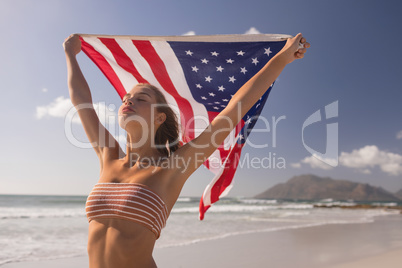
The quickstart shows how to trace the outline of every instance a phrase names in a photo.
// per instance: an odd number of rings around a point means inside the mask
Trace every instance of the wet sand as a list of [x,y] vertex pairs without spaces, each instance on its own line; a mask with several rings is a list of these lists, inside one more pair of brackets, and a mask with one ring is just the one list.
[[[402,262],[402,215],[391,215],[376,218],[375,222],[358,224],[334,224],[297,229],[291,229],[279,231],[246,234],[231,236],[221,239],[211,240],[195,243],[189,245],[155,249],[154,256],[156,262],[160,268],[213,267],[225,268],[230,267],[301,267],[360,268],[382,267],[386,268],[399,267]],[[32,262],[25,262],[5,264],[0,268],[39,268],[56,267],[60,268],[69,267],[88,267],[87,256],[73,258]]]

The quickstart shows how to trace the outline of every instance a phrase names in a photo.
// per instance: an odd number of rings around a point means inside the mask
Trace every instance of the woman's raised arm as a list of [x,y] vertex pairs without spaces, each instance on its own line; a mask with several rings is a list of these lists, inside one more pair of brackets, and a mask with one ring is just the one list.
[[[285,67],[288,64],[297,59],[303,58],[307,48],[311,45],[303,38],[301,32],[294,37],[288,39],[284,47],[255,75],[236,92],[226,107],[214,118],[210,124],[200,135],[177,150],[174,154],[178,157],[184,157],[190,164],[177,169],[187,176],[179,176],[183,178],[182,184],[188,177],[192,173],[223,143],[225,139],[236,126],[249,110],[266,91],[277,78]],[[303,43],[304,47],[299,49],[299,43]]]
[[111,152],[118,157],[124,154],[118,143],[105,127],[101,123],[93,107],[90,89],[82,73],[76,58],[76,56],[81,50],[81,42],[77,34],[72,34],[67,38],[63,44],[66,56],[68,76],[68,82],[69,92],[72,103],[76,108],[87,136],[99,158],[100,158],[102,172],[103,158],[105,148],[111,149]]

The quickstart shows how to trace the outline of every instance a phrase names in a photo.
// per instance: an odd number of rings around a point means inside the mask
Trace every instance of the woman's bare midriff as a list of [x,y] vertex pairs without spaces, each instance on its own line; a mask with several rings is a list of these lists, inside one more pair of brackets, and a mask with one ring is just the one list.
[[89,268],[133,268],[137,267],[146,268],[155,268],[157,266],[152,256],[152,252],[155,244],[156,238],[154,233],[145,227],[137,223],[120,219],[102,219],[92,220],[89,224],[88,244]]

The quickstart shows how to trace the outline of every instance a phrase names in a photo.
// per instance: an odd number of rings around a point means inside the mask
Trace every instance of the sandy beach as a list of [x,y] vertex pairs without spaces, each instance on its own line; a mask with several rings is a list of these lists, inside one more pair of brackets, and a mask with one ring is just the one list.
[[[165,268],[194,267],[221,267],[307,267],[356,268],[384,267],[388,268],[399,267],[402,262],[402,215],[391,215],[377,218],[374,223],[350,224],[333,224],[296,229],[290,229],[278,231],[254,233],[230,236],[224,238],[199,242],[188,245],[162,248],[155,248],[154,257],[159,267]],[[6,268],[39,268],[56,267],[60,268],[69,267],[88,267],[87,256],[46,261],[11,263],[0,266]]]

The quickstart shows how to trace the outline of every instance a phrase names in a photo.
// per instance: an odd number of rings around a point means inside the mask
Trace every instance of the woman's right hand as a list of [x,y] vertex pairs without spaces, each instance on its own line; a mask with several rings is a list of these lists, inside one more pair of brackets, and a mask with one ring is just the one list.
[[81,40],[79,39],[79,35],[75,34],[71,34],[70,36],[66,38],[63,44],[64,49],[66,53],[67,54],[73,56],[77,55],[81,50]]

